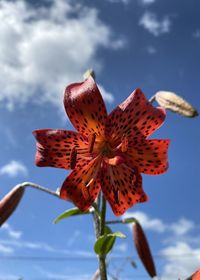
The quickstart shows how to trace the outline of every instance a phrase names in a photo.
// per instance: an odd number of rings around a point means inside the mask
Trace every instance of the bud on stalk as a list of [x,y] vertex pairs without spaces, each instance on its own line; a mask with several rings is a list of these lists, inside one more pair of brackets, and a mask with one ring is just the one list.
[[176,113],[177,113],[186,117],[194,117],[198,116],[198,112],[197,111],[194,107],[181,97],[172,92],[164,91],[160,91],[155,94],[155,99],[161,107],[165,107],[164,108]]
[[188,278],[184,280],[199,280],[200,278],[200,269],[198,270],[192,275]]
[[0,226],[10,217],[15,210],[19,203],[23,195],[25,190],[23,186],[17,185],[7,194],[1,199],[0,204]]
[[156,271],[154,263],[150,249],[147,239],[141,226],[138,222],[137,222],[133,224],[133,237],[135,246],[138,254],[145,268],[148,273],[152,278],[156,276]]

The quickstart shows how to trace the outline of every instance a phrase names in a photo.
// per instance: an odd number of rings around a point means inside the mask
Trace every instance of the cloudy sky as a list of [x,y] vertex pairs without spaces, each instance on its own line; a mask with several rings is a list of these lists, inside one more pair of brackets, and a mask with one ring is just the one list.
[[[32,135],[32,131],[39,128],[72,128],[64,112],[62,101],[64,88],[68,83],[81,81],[83,73],[91,67],[95,70],[96,78],[107,105],[109,111],[126,98],[136,87],[141,87],[148,99],[159,90],[173,91],[185,98],[199,110],[200,42],[200,21],[199,17],[200,5],[199,0],[94,0],[50,0],[30,1],[20,0],[14,1],[0,0],[0,125],[1,133],[0,180],[1,184],[0,193],[1,197],[17,184],[26,181],[31,181],[55,190],[62,184],[68,172],[51,168],[39,168],[34,166],[35,142]],[[165,280],[184,279],[200,267],[200,225],[199,208],[200,182],[198,174],[200,170],[199,166],[200,148],[199,118],[187,119],[168,112],[165,124],[152,137],[171,139],[169,155],[170,168],[166,174],[159,176],[143,176],[145,190],[149,197],[149,202],[130,209],[125,215],[137,217],[141,223],[149,239],[160,279]],[[25,279],[51,279],[90,280],[97,267],[97,260],[93,250],[94,236],[91,216],[83,216],[66,220],[53,226],[52,221],[62,212],[72,207],[70,204],[34,190],[28,189],[17,211],[0,230],[0,279],[15,280],[21,277]],[[121,279],[149,279],[139,261],[133,245],[131,227],[113,226],[113,230],[121,230],[127,235],[127,239],[118,241],[115,249],[109,258],[109,273]],[[130,258],[137,264],[137,270],[130,265]],[[113,214],[108,209],[108,219],[114,219]]]

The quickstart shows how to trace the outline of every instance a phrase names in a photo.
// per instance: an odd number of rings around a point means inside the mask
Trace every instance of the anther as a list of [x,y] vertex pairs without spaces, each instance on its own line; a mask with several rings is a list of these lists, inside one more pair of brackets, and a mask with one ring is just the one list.
[[92,135],[91,133],[88,137],[88,143],[89,153],[92,153],[93,152],[94,144],[96,139],[96,135],[94,132]]
[[70,153],[70,168],[73,169],[75,168],[77,159],[77,151],[76,147],[73,147]]
[[117,166],[123,163],[125,162],[123,161],[125,161],[123,157],[119,156],[116,156],[112,158],[105,158],[104,161],[110,165],[115,166]]
[[81,188],[83,196],[85,199],[86,200],[88,200],[90,198],[90,194],[88,186],[87,188],[84,184],[82,184],[82,188]]

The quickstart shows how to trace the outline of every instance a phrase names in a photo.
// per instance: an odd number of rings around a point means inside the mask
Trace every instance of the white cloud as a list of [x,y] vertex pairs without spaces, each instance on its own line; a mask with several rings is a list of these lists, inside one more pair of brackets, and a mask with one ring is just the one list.
[[161,251],[161,253],[165,258],[166,262],[161,280],[165,280],[184,279],[188,277],[196,271],[200,266],[200,248],[192,248],[191,246],[184,242],[177,242],[176,244],[171,246],[167,247]]
[[[36,271],[40,273],[42,277],[44,277],[48,279],[52,279],[59,280],[63,279],[66,280],[71,280],[72,278],[72,274],[68,275],[70,273],[66,271],[62,273],[59,271],[57,274],[55,271],[53,272],[47,270],[42,267],[37,265],[37,266],[35,265],[34,267]],[[77,274],[73,274],[73,280],[81,280],[79,279],[87,280],[91,279],[91,274],[80,274],[82,275]]]
[[4,279],[9,280],[11,280],[22,279],[22,277],[21,279],[19,275],[9,274],[5,274],[1,273],[0,276],[0,280],[6,280]]
[[139,0],[141,4],[147,5],[150,4],[154,3],[156,0]]
[[113,95],[109,92],[105,90],[105,89],[102,85],[98,85],[98,87],[104,99],[105,100],[106,100],[110,103],[111,103],[115,100],[114,99]]
[[1,244],[0,245],[0,253],[5,255],[9,255],[14,253],[14,249],[12,247]]
[[158,36],[162,34],[170,32],[171,22],[168,16],[165,16],[162,20],[158,20],[156,14],[148,11],[146,11],[141,18],[139,22],[139,25],[143,26],[143,27],[155,36]]
[[175,223],[171,224],[170,229],[171,227],[171,229],[175,234],[176,235],[183,235],[187,233],[191,230],[195,228],[195,225],[193,221],[188,220],[184,218],[181,218],[180,220]]
[[200,37],[200,30],[198,29],[193,33],[193,37],[197,39],[199,39]]
[[[13,239],[0,239],[0,246],[2,246],[6,248],[10,248],[12,249],[12,253],[16,252],[16,250],[25,249],[36,251],[35,250],[56,254],[59,255],[63,255],[67,257],[71,257],[72,255],[72,251],[71,249],[67,249],[57,248],[53,246],[43,242],[32,241],[28,241],[23,239],[17,239],[19,240]],[[77,250],[73,250],[73,256],[76,257],[94,257],[94,253],[89,251]]]
[[130,0],[108,0],[108,2],[113,3],[121,3],[126,5],[130,3]]
[[75,243],[76,243],[78,237],[80,237],[81,233],[79,230],[76,230],[73,235],[69,238],[67,242],[67,246],[71,246],[70,247]]
[[128,210],[123,216],[124,219],[127,218],[133,217],[137,219],[141,224],[144,229],[147,229],[152,230],[158,232],[164,232],[166,230],[166,226],[160,219],[154,218],[149,217],[148,215],[142,212],[138,211],[134,212],[129,212]]
[[[0,84],[1,90],[0,103],[6,105],[8,109],[13,109],[16,104],[22,105],[31,100],[39,104],[47,102],[58,106],[62,106],[62,96],[65,85],[72,82],[80,81],[85,70],[91,67],[98,70],[102,67],[100,60],[96,56],[97,50],[101,47],[116,49],[123,47],[125,41],[120,38],[114,38],[111,29],[101,21],[99,20],[98,11],[94,8],[85,7],[81,4],[76,4],[72,1],[58,0],[52,0],[48,6],[42,7],[31,6],[31,4],[24,0],[14,1],[2,0],[0,3],[0,39],[1,43],[0,48]],[[108,95],[108,101],[112,100]]]
[[186,240],[186,234],[190,231],[194,229],[199,226],[194,224],[194,222],[185,218],[181,218],[175,222],[167,224],[162,221],[161,219],[157,218],[153,218],[146,214],[146,213],[140,211],[132,212],[128,211],[123,215],[123,219],[133,217],[137,219],[141,224],[143,228],[147,230],[151,230],[160,233],[172,233],[174,239],[175,235],[178,239],[179,238],[183,235]]
[[7,175],[11,177],[14,177],[22,175],[23,176],[27,176],[28,172],[28,171],[25,165],[22,163],[18,161],[14,160],[11,161],[7,164],[1,167],[0,170],[0,175]]
[[[181,218],[174,222],[168,224],[157,218],[153,218],[146,214],[138,211],[134,212],[128,212],[122,216],[126,218],[134,217],[139,220],[142,226],[145,230],[151,230],[163,234],[165,234],[165,238],[161,244],[165,246],[160,251],[159,255],[164,259],[164,263],[162,271],[162,274],[160,279],[164,280],[185,279],[194,273],[198,269],[200,268],[200,255],[199,236],[194,235],[194,231],[191,235],[191,231],[199,228],[199,225],[197,225],[192,221],[185,218]],[[195,243],[194,247],[190,244],[194,244]]]
[[156,48],[152,46],[148,46],[146,49],[149,54],[153,55],[157,53],[157,52]]
[[127,252],[128,247],[127,243],[123,242],[124,243],[121,243],[114,247],[115,251],[118,252],[123,253]]
[[11,224],[5,223],[1,226],[1,229],[5,231],[8,235],[10,237],[14,239],[20,239],[22,235],[22,232],[20,231],[15,230],[9,225]]

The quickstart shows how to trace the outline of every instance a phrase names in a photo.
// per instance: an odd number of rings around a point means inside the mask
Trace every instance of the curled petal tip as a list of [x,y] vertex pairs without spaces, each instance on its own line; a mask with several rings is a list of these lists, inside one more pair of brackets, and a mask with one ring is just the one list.
[[17,186],[15,187],[1,199],[0,204],[0,226],[10,217],[15,210],[22,198],[25,190],[22,186]]
[[95,73],[93,69],[88,69],[83,75],[84,80],[86,80],[91,77],[95,80]]

